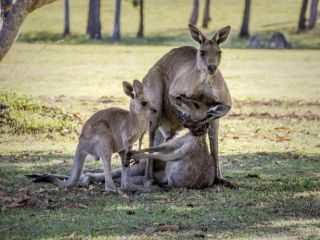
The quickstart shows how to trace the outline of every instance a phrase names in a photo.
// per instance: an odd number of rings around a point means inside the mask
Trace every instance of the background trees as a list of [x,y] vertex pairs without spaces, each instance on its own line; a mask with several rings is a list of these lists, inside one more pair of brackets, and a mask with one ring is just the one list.
[[241,29],[238,37],[247,38],[250,36],[249,31],[249,24],[250,14],[251,0],[245,0],[245,4],[243,18]]
[[65,18],[64,31],[63,35],[66,36],[66,35],[70,35],[70,15],[69,0],[65,0]]
[[317,20],[318,6],[318,2],[320,1],[316,0],[311,0],[310,11],[310,15],[308,28],[311,29],[313,29],[315,27]]
[[121,0],[116,0],[115,17],[114,26],[113,37],[112,35],[113,41],[118,42],[121,40],[120,27],[120,21],[121,5]]
[[206,0],[205,3],[204,12],[202,26],[204,28],[208,28],[208,24],[211,20],[210,13],[210,6],[211,0]]
[[196,25],[198,19],[199,7],[199,0],[194,0],[193,5],[193,7],[191,15],[189,22],[190,24],[195,25]]
[[139,24],[139,28],[137,33],[137,37],[139,38],[143,38],[144,36],[144,5],[143,7],[144,3],[144,0],[140,0],[140,4],[139,4],[140,6],[139,11],[140,9],[139,14],[140,18],[138,19],[140,19]]
[[310,9],[310,15],[308,23],[308,27],[307,24],[306,15],[308,4],[308,0],[302,0],[298,24],[298,32],[304,31],[308,29],[313,29],[316,25],[317,20],[318,4],[319,1],[317,0],[311,0]]
[[299,19],[298,26],[298,31],[304,31],[306,28],[306,21],[305,17],[308,3],[308,0],[304,0],[302,1],[302,5],[301,7]]
[[101,39],[101,31],[100,12],[100,0],[89,0],[89,11],[88,16],[87,33],[90,37],[92,39]]

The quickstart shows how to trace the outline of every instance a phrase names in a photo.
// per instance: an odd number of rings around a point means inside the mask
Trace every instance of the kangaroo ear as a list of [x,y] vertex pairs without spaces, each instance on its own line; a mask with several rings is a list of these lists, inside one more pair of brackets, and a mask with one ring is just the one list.
[[124,82],[122,83],[124,92],[126,95],[132,98],[134,98],[133,89],[133,88],[132,84],[126,81],[122,81]]
[[229,35],[231,30],[231,26],[229,25],[225,27],[220,29],[214,36],[212,39],[216,41],[219,45],[220,44],[227,40],[227,39]]
[[141,82],[137,80],[134,80],[133,83],[134,96],[135,96],[139,95],[143,93],[143,86]]
[[211,108],[208,112],[207,115],[208,117],[212,117],[213,119],[217,119],[222,117],[224,116],[230,111],[231,107],[227,105],[223,104],[220,104],[216,106]]
[[203,35],[199,29],[194,26],[190,24],[188,25],[190,34],[193,40],[199,43],[200,44],[202,44],[207,38]]

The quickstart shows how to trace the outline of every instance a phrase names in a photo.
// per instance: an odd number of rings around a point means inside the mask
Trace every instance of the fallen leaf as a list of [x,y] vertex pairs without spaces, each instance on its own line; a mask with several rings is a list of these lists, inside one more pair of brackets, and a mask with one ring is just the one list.
[[291,141],[291,139],[286,137],[276,135],[276,142],[282,142],[287,141]]
[[157,227],[156,231],[165,232],[172,232],[179,231],[180,229],[179,225],[164,225]]
[[290,128],[284,126],[282,127],[277,127],[273,129],[280,131],[284,131],[289,132],[290,130]]

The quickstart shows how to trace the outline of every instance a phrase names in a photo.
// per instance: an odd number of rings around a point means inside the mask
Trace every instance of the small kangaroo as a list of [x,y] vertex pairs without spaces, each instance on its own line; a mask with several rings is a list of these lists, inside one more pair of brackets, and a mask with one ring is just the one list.
[[[147,158],[151,158],[167,162],[164,173],[161,171],[155,171],[155,179],[161,184],[166,184],[171,187],[203,188],[208,187],[213,185],[215,177],[215,162],[209,152],[206,142],[206,135],[194,136],[190,132],[180,137],[174,138],[166,142],[161,144],[157,147],[150,148],[142,150],[129,152],[130,157],[136,160]],[[201,102],[181,97],[176,97],[175,106],[185,115],[193,121],[197,122],[206,118],[209,108]]]
[[72,167],[70,177],[64,181],[53,175],[43,175],[34,180],[37,182],[49,182],[61,187],[71,187],[76,185],[81,175],[86,157],[89,153],[97,159],[102,158],[104,170],[105,192],[117,192],[111,173],[111,158],[113,153],[117,152],[121,156],[122,169],[121,188],[131,191],[135,191],[135,188],[130,179],[130,164],[128,156],[127,158],[128,151],[132,149],[133,143],[139,140],[139,149],[141,146],[143,137],[149,126],[150,122],[149,117],[157,111],[151,107],[144,97],[143,88],[142,83],[135,79],[132,86],[129,82],[124,81],[123,86],[125,94],[131,98],[130,105],[130,111],[125,110],[118,108],[109,108],[96,113],[86,121],[82,129]]
[[[147,158],[151,158],[167,162],[165,166],[161,165],[155,165],[154,172],[155,180],[161,185],[167,185],[171,187],[203,188],[212,186],[214,182],[216,171],[216,167],[214,159],[210,155],[206,142],[206,135],[195,136],[190,132],[180,137],[176,137],[158,146],[137,151],[129,151],[128,156],[136,161]],[[200,121],[207,117],[207,114],[209,107],[199,101],[192,100],[182,97],[177,97],[174,102],[177,108],[187,117],[194,121]],[[134,183],[141,185],[143,184],[144,173],[146,166],[146,161],[144,160],[138,164],[133,166],[131,173]],[[86,173],[84,179],[90,177],[90,182],[99,182],[103,181],[103,174],[99,173]],[[111,172],[116,182],[121,176],[121,169],[117,169]]]

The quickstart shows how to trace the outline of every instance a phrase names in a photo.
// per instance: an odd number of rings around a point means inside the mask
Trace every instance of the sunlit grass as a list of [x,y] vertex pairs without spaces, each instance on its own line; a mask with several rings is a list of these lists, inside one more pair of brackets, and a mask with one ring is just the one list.
[[[185,44],[190,41],[187,31],[187,26],[190,16],[192,8],[192,1],[178,0],[173,1],[167,0],[153,0],[145,2],[145,39],[139,40],[135,37],[138,29],[139,19],[139,12],[138,8],[134,8],[131,1],[122,1],[121,28],[124,43],[129,44],[167,44],[176,45]],[[250,33],[259,35],[262,39],[264,46],[267,46],[269,40],[273,32],[278,31],[283,31],[294,48],[320,48],[319,36],[320,32],[320,27],[303,34],[296,34],[296,31],[301,3],[298,1],[287,0],[279,1],[274,0],[270,1],[260,1],[252,2],[250,26]],[[62,38],[64,9],[64,4],[62,0],[36,11],[28,17],[22,29],[21,40],[34,42],[35,41],[57,41]],[[227,25],[231,25],[233,29],[233,35],[227,46],[239,48],[248,47],[248,41],[242,40],[237,37],[241,24],[244,5],[244,1],[235,0],[213,1],[210,14],[212,18],[209,29],[204,31],[212,33],[215,30]],[[88,2],[83,0],[70,1],[71,16],[71,32],[74,37],[65,39],[68,42],[83,43],[88,41],[85,35],[86,29],[88,9]],[[107,1],[101,3],[101,18],[103,41],[111,44],[111,37],[113,30],[115,1]],[[199,27],[202,23],[202,17],[204,4],[200,0],[200,14],[198,22]]]

